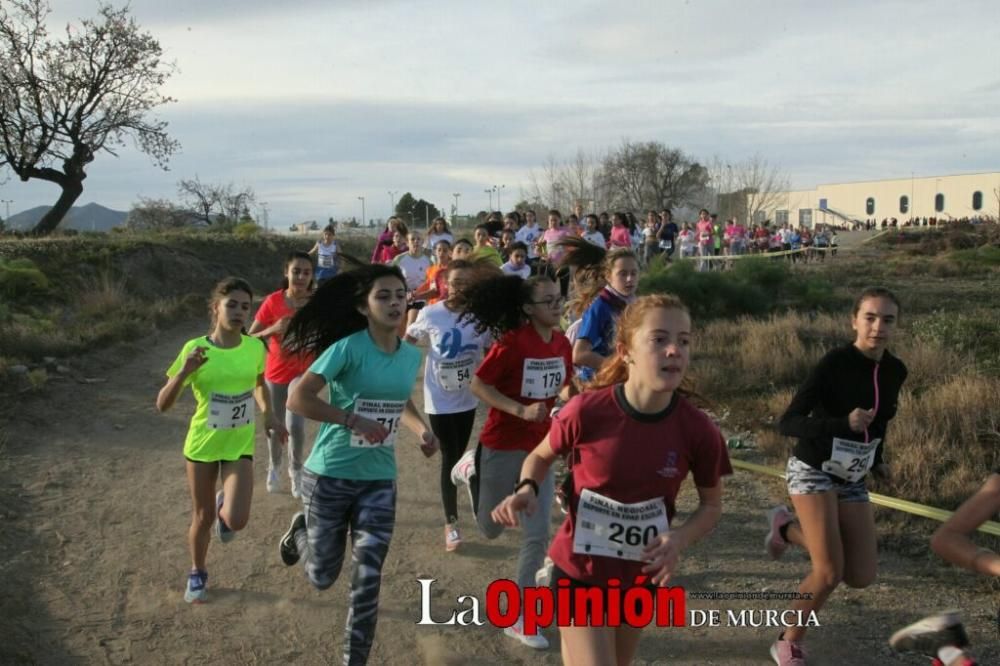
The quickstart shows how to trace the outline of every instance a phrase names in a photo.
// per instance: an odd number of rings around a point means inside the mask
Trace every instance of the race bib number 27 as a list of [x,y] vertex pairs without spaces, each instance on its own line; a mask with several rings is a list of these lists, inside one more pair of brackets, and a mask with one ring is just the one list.
[[211,393],[207,421],[207,426],[214,430],[239,428],[251,424],[255,416],[255,402],[252,390],[242,394],[234,395]]

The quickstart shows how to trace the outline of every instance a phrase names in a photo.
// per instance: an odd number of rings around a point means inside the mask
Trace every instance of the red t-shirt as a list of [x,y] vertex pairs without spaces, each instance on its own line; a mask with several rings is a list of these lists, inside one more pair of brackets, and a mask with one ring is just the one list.
[[632,504],[662,497],[670,521],[676,512],[675,500],[683,480],[691,473],[697,487],[716,487],[721,476],[733,474],[721,432],[704,413],[676,394],[669,407],[660,414],[639,414],[625,400],[621,384],[577,395],[560,410],[549,431],[549,444],[557,455],[566,455],[573,451],[573,489],[569,513],[550,546],[549,554],[556,565],[572,578],[601,586],[612,577],[620,579],[622,587],[631,587],[645,563],[612,557],[573,553],[573,543],[579,497],[584,488],[618,502]]
[[[268,337],[268,351],[265,367],[265,379],[277,384],[288,384],[294,379],[305,372],[310,366],[312,362],[312,356],[289,355],[281,347],[281,335],[275,334]],[[270,327],[284,317],[292,317],[296,311],[288,304],[283,290],[279,290],[268,295],[259,308],[254,319],[265,328]]]
[[[482,382],[492,386],[504,395],[526,406],[544,400],[549,410],[553,407],[559,390],[570,381],[572,373],[572,347],[562,331],[554,330],[550,341],[546,344],[532,324],[528,324],[509,332],[493,345],[475,373]],[[531,451],[542,441],[549,430],[550,419],[540,422],[528,422],[495,408],[490,409],[479,440],[490,449]]]

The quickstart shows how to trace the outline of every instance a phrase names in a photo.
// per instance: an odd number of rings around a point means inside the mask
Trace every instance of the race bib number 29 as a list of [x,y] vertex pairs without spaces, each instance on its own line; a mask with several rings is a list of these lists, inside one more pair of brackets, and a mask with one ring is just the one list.
[[857,482],[864,478],[873,465],[878,444],[882,440],[876,439],[866,443],[838,438],[833,438],[833,443],[830,460],[824,461],[822,465],[823,471],[836,476],[849,482]]
[[365,437],[353,433],[350,442],[350,447],[363,448],[390,447],[394,446],[405,404],[405,401],[359,399],[355,400],[354,412],[358,417],[368,419],[379,423],[390,432],[382,442],[369,442]]
[[521,396],[529,399],[544,400],[557,396],[566,378],[565,364],[562,358],[536,359],[528,358],[524,360]]

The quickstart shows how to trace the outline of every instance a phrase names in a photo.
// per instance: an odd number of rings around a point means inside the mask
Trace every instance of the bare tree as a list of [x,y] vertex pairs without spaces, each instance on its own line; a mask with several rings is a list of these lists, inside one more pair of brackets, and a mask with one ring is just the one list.
[[166,134],[167,123],[149,117],[153,108],[175,100],[158,92],[174,68],[161,60],[163,50],[150,33],[141,31],[126,6],[118,10],[102,3],[95,19],[83,19],[78,27],[68,25],[63,39],[50,38],[45,22],[51,10],[46,0],[5,0],[0,6],[0,167],[7,166],[24,182],[35,179],[51,182],[62,188],[58,200],[33,229],[35,234],[47,234],[56,229],[82,191],[87,167],[102,150],[115,156],[128,137],[160,167],[166,168],[166,163],[179,144]]
[[745,214],[744,221],[749,224],[756,220],[761,213],[775,207],[781,200],[783,194],[790,189],[790,179],[776,165],[772,165],[761,155],[757,154],[743,162],[737,164],[735,169],[736,181],[736,191],[742,193],[745,198]]
[[231,223],[249,214],[250,207],[256,202],[256,196],[252,188],[246,187],[239,189],[232,183],[223,184],[203,183],[197,175],[192,179],[184,179],[178,182],[178,193],[184,204],[194,212],[198,219],[208,224],[212,224],[221,219]]
[[613,207],[636,212],[648,209],[656,210],[697,203],[704,194],[709,177],[708,169],[678,149],[669,147],[659,142],[633,142],[626,140],[619,147],[605,156],[602,163],[601,178],[604,187],[611,195],[610,203]]
[[190,224],[192,220],[191,213],[178,207],[168,200],[162,199],[140,198],[139,202],[132,207],[125,222],[126,227],[131,230],[161,230],[184,227]]
[[600,161],[579,148],[574,157],[563,162],[558,162],[551,154],[543,165],[540,172],[529,171],[529,184],[526,189],[522,189],[521,196],[526,201],[543,203],[547,206],[562,210],[569,210],[577,201],[587,209],[589,202],[598,200],[596,188],[599,181]]

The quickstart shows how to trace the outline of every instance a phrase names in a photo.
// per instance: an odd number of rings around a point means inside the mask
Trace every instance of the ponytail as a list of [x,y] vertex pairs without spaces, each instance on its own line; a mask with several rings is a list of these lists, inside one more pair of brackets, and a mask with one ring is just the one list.
[[464,290],[457,303],[460,313],[460,321],[471,321],[479,335],[488,330],[495,339],[501,338],[504,334],[521,326],[528,320],[522,307],[530,302],[536,285],[545,282],[552,282],[550,277],[542,275],[524,279],[516,275],[492,274],[478,279]]

